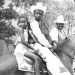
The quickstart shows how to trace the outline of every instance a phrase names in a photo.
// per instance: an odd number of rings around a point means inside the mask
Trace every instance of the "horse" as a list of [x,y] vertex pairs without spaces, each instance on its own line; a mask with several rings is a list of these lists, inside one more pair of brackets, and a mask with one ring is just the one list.
[[[75,50],[75,35],[71,35],[73,36],[68,37],[68,39],[62,41],[65,41],[63,43],[58,45],[56,49],[54,51],[60,59],[61,61],[71,74],[71,75],[75,75],[73,73],[73,67],[72,69],[74,56]],[[8,54],[10,55],[5,55],[0,57],[0,68],[1,66],[0,71],[0,75],[26,75],[26,73],[27,73],[29,72],[26,72],[18,70],[18,67],[15,55],[13,54]],[[34,75],[34,73],[30,73],[28,75]],[[49,75],[51,75],[50,73]]]
[[75,35],[72,35],[70,36],[66,39],[64,39],[62,44],[58,44],[56,49],[54,51],[58,57],[59,57],[61,61],[71,74],[72,75],[74,75],[73,68],[73,63],[75,51]]
[[[13,50],[12,53],[9,53],[9,51],[7,51],[5,44],[5,43],[2,39],[2,42],[0,39],[0,75],[35,75],[31,72],[26,72],[18,70],[18,64],[16,58],[17,57],[13,54]],[[13,47],[15,50],[15,45]]]
[[[18,65],[16,60],[16,56],[12,53],[13,54],[8,54],[1,56],[0,57],[0,75],[35,75],[35,69],[34,72],[30,72],[26,71],[18,70]],[[41,66],[40,71],[41,71],[40,74],[43,75],[48,75],[46,64],[46,62],[42,62],[44,63],[40,63],[40,68]],[[46,65],[41,65],[44,64]],[[44,72],[45,70],[45,74]]]
[[18,67],[15,55],[13,54],[5,54],[7,55],[0,56],[0,75],[25,75],[25,73],[23,72],[18,70]]

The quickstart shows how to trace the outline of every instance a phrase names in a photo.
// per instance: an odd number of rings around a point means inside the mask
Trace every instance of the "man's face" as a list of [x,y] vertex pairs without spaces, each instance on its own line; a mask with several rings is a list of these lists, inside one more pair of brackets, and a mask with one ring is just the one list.
[[20,18],[18,24],[19,27],[26,28],[27,26],[27,19],[25,18]]
[[40,21],[42,17],[44,12],[42,10],[36,9],[38,10],[34,10],[34,15],[36,20],[39,21]]
[[64,28],[64,23],[56,23],[58,29],[61,30]]

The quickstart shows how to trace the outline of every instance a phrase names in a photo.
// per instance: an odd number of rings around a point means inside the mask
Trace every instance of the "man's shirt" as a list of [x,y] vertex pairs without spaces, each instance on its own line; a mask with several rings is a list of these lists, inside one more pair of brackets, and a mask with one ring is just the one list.
[[63,40],[67,37],[69,36],[68,30],[65,26],[62,30],[58,30],[57,27],[53,27],[50,32],[49,34],[51,37],[52,41],[54,41],[54,40],[58,42],[58,41]]
[[30,22],[30,25],[33,33],[39,42],[43,45],[48,47],[52,47],[51,46],[48,41],[44,35],[41,31],[40,27],[39,26],[39,21],[38,23],[35,19],[34,21]]
[[49,34],[52,40],[53,42],[54,40],[58,42],[58,29],[55,27],[53,27],[50,32]]

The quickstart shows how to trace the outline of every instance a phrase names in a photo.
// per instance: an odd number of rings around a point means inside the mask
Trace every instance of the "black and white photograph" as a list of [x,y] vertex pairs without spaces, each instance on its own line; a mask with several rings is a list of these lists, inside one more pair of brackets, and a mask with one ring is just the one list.
[[75,0],[0,0],[0,75],[75,75]]

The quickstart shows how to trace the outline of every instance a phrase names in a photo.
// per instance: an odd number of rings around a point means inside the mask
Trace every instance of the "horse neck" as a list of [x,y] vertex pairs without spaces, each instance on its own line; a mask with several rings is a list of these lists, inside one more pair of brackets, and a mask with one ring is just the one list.
[[[73,65],[73,61],[75,50],[75,35],[71,35],[73,36],[68,37],[68,41],[66,41],[61,45],[59,45],[59,48],[54,52],[57,54],[61,61],[69,71],[72,75],[73,75],[73,67],[72,69]],[[62,51],[61,52],[61,50],[62,50]]]
[[61,61],[64,65],[69,71],[69,72],[73,75],[73,71],[72,67],[73,63],[73,59],[63,52],[58,50],[55,51],[55,52],[60,59]]

